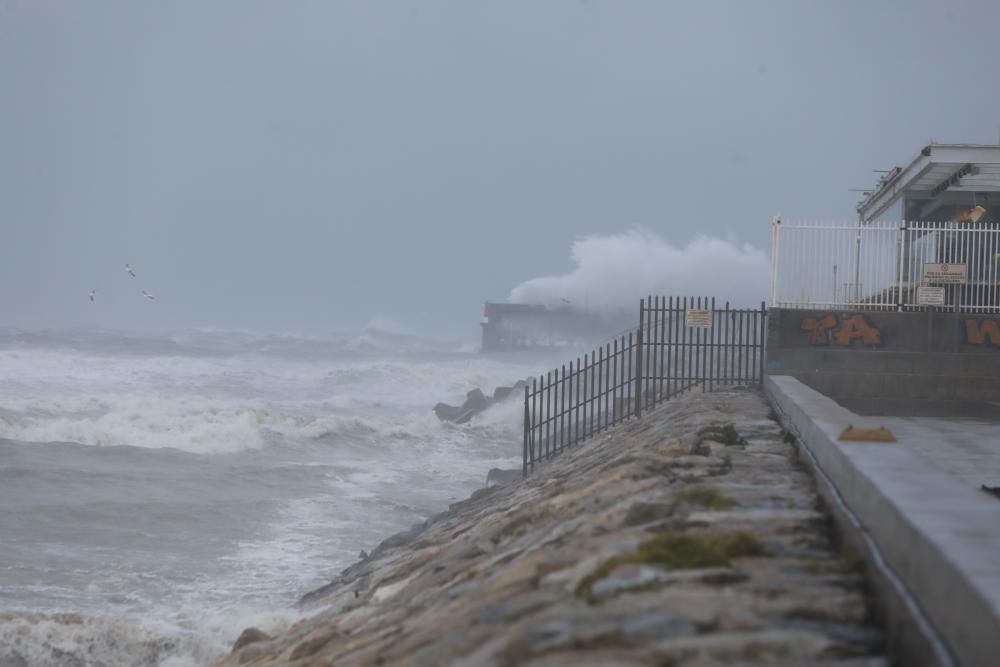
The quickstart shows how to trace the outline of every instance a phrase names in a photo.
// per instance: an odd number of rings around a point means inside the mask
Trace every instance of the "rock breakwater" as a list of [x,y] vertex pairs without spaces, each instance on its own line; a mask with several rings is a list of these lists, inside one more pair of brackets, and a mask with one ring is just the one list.
[[487,488],[409,531],[392,537],[327,585],[303,598],[302,608],[312,614],[275,639],[252,632],[219,665],[415,665],[508,666],[807,664],[847,667],[883,667],[881,632],[869,624],[864,581],[853,562],[838,556],[808,473],[799,467],[794,453],[759,393],[738,389],[690,396],[666,404],[575,449],[563,452],[525,481]]

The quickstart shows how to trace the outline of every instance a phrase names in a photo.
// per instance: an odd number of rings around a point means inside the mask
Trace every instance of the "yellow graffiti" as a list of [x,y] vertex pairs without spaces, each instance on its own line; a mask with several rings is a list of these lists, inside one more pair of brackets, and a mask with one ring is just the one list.
[[813,317],[807,317],[802,320],[800,327],[803,332],[810,334],[810,344],[817,346],[835,344],[839,346],[852,346],[857,340],[868,346],[882,346],[882,333],[879,328],[870,324],[861,313],[856,313],[841,321],[835,314],[831,313],[820,319]]
[[964,322],[966,337],[966,342],[973,345],[989,345],[1000,346],[1000,327],[997,320],[986,320],[966,319]]
[[829,345],[828,331],[837,325],[837,318],[832,314],[828,314],[821,321],[813,317],[807,317],[801,323],[801,330],[804,332],[811,332],[810,343],[814,345]]
[[838,345],[847,346],[851,345],[856,340],[861,339],[865,345],[881,345],[881,333],[879,329],[869,324],[861,314],[857,313],[842,322],[841,326],[833,332],[834,339]]

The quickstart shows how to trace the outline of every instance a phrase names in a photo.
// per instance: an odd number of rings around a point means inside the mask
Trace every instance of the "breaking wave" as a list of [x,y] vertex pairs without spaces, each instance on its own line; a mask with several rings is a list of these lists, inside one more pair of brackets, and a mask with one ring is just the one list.
[[271,633],[285,629],[296,616],[290,612],[259,613],[251,617],[236,617],[225,622],[226,627],[213,627],[214,632],[189,632],[166,623],[141,624],[128,618],[105,616],[91,616],[73,613],[1,612],[0,617],[0,665],[22,667],[59,667],[97,665],[104,667],[198,667],[208,664],[225,653],[237,623],[252,624]]
[[769,266],[767,254],[755,246],[704,236],[697,237],[685,246],[676,246],[649,230],[633,230],[608,236],[585,236],[574,241],[571,248],[571,257],[576,266],[568,274],[535,278],[520,284],[511,291],[510,300],[515,303],[540,304],[556,308],[567,303],[574,307],[601,312],[612,312],[635,308],[639,299],[649,295],[668,295],[713,296],[722,301],[728,300],[736,306],[759,305],[767,293]]
[[[113,346],[103,336],[96,352],[76,350],[83,335],[44,336],[19,347],[0,341],[0,438],[28,442],[65,442],[108,447],[172,448],[200,454],[227,453],[285,444],[341,439],[350,442],[375,442],[388,438],[447,438],[452,431],[435,419],[430,408],[439,400],[459,401],[470,388],[510,383],[516,379],[509,366],[464,352],[441,353],[437,358],[411,354],[410,342],[373,358],[329,352],[330,340],[267,338],[271,351],[280,339],[285,347],[280,357],[262,353],[259,345],[248,346],[246,334],[199,333],[199,349],[213,348],[226,353],[199,357],[170,354],[112,355],[105,350]],[[145,337],[145,348],[172,349],[170,344],[156,345]],[[134,335],[117,339],[121,347],[133,345]]]

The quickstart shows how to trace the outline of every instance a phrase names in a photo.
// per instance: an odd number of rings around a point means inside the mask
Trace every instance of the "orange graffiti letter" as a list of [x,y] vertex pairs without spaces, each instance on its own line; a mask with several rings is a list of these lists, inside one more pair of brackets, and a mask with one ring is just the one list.
[[849,346],[856,340],[861,339],[865,345],[881,345],[881,333],[879,329],[871,325],[867,322],[862,314],[856,313],[849,318],[844,320],[839,329],[834,332],[834,338],[837,344],[843,346]]
[[985,320],[967,319],[964,321],[967,343],[975,345],[982,345],[986,344],[991,345],[1000,346],[1000,327],[997,320]]
[[801,323],[801,331],[806,332],[811,332],[810,344],[815,345],[828,345],[829,343],[827,332],[838,323],[836,316],[832,314],[828,314],[821,320],[811,317],[804,318]]

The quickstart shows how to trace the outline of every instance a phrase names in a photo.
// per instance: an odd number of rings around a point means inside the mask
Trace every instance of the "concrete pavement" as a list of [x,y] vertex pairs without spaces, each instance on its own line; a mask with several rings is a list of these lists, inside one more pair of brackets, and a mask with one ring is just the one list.
[[[986,421],[895,417],[859,416],[790,376],[770,376],[766,382],[768,392],[786,424],[796,431],[859,524],[855,528],[870,535],[890,569],[905,585],[948,650],[949,655],[926,655],[926,664],[948,664],[952,657],[959,665],[1000,665],[1000,499],[979,489],[981,484],[1000,485],[1000,423]],[[861,443],[837,441],[838,434],[849,424],[865,427],[887,426],[896,433],[897,443]],[[934,640],[928,644],[927,653],[932,652]]]

